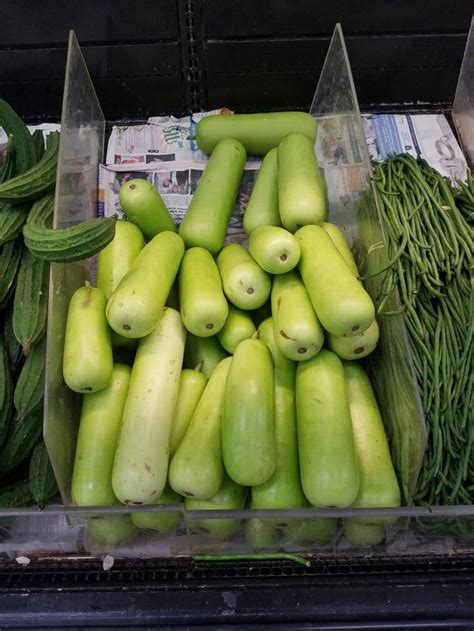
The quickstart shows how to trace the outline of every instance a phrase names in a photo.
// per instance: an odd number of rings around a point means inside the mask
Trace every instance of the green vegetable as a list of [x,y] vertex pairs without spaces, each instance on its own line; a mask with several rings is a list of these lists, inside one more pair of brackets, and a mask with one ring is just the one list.
[[54,211],[54,196],[51,192],[34,202],[23,230],[25,244],[32,253],[39,258],[55,262],[68,262],[79,261],[90,257],[101,251],[114,238],[116,218],[112,217],[91,219],[66,228],[52,228]]
[[468,167],[466,181],[456,180],[456,189],[452,191],[458,210],[461,212],[468,223],[472,224],[474,220],[474,179],[472,176],[472,172]]
[[298,274],[293,271],[274,277],[272,291],[272,313],[275,341],[281,353],[287,358],[297,361],[301,361],[311,358],[319,352],[324,342],[324,333],[312,306],[307,292]]
[[[380,201],[380,209],[387,233],[387,261],[376,265],[369,259],[365,277],[369,283],[378,281],[379,291],[378,310],[387,322],[386,326],[396,327],[392,320],[393,310],[384,308],[391,297],[394,287],[398,288],[402,304],[401,313],[408,332],[414,367],[428,430],[427,447],[415,494],[415,502],[428,505],[472,504],[474,488],[470,482],[474,476],[472,449],[474,442],[474,425],[468,422],[472,415],[473,307],[472,269],[474,246],[469,210],[472,193],[472,179],[454,195],[447,180],[423,160],[405,154],[388,158],[376,167],[375,179]],[[423,430],[400,420],[390,437],[396,466],[402,483],[405,496],[409,498],[417,479],[424,439]],[[400,366],[396,356],[388,366],[390,378]],[[384,381],[374,372],[380,389],[386,390]]]
[[[385,303],[388,310],[400,313],[395,317],[378,317],[381,339],[380,350],[373,353],[367,363],[371,380],[384,413],[384,421],[392,453],[392,458],[402,490],[404,503],[411,503],[413,489],[426,442],[426,436],[420,401],[416,383],[412,362],[408,360],[410,353],[397,291]],[[358,207],[357,220],[360,238],[356,246],[359,250],[358,260],[365,261],[361,269],[362,273],[369,272],[384,265],[388,258],[386,248],[382,247],[383,237],[377,209],[369,196],[363,196]],[[364,284],[377,306],[382,298],[384,274],[367,280]]]
[[[20,234],[23,225],[26,220],[30,207],[29,203],[16,206],[5,202],[0,202],[0,245],[14,239]],[[8,153],[6,158],[0,170],[0,185],[10,180],[13,176],[15,172],[15,149],[12,136],[10,136],[7,143]]]
[[13,384],[9,359],[4,338],[0,333],[0,449],[4,443],[9,430],[10,424],[13,414]]
[[115,290],[144,246],[145,244],[143,236],[139,229],[132,223],[124,221],[117,221],[115,228],[115,235],[111,242],[99,253],[97,261],[97,287],[103,291],[108,300]]
[[79,506],[90,506],[111,505],[116,503],[116,499],[112,489],[111,478],[116,449],[125,403],[127,397],[131,370],[128,366],[115,363],[110,383],[100,391],[84,395],[78,432],[71,486],[71,495],[73,503]]
[[115,546],[129,542],[137,535],[137,529],[133,523],[130,515],[116,514],[114,515],[104,515],[92,517],[87,520],[87,535],[93,545],[108,546]]
[[11,135],[9,135],[7,141],[7,155],[3,162],[1,163],[0,168],[0,185],[12,178],[15,172],[15,152],[14,137]]
[[28,415],[41,409],[44,400],[45,378],[46,348],[46,336],[44,336],[32,349],[26,358],[16,383],[14,394],[14,403],[17,414],[17,419],[22,420]]
[[0,507],[9,508],[31,507],[35,501],[31,494],[29,482],[28,480],[22,480],[0,488]]
[[180,310],[179,303],[179,295],[178,284],[176,280],[171,287],[166,301],[165,306],[170,307],[178,311]]
[[355,501],[359,491],[359,471],[354,442],[351,418],[342,363],[334,353],[323,349],[313,358],[298,364],[296,378],[296,409],[300,467],[302,487],[306,497],[313,506],[322,507],[348,507]]
[[[182,517],[181,510],[174,512],[137,512],[131,514],[132,523],[138,528],[150,530],[155,530],[162,533],[166,533],[175,531]],[[167,505],[172,504],[181,504],[182,498],[167,485],[162,494],[155,503],[158,504]]]
[[265,483],[273,475],[276,465],[275,425],[274,410],[274,381],[272,359],[269,351],[262,341],[255,339],[248,339],[240,342],[234,353],[225,388],[224,413],[222,423],[222,446],[225,469],[230,477],[236,482],[244,486],[254,486]]
[[[185,511],[191,511],[216,510],[235,510],[242,509],[245,504],[247,493],[247,489],[234,482],[228,475],[224,475],[222,484],[218,491],[212,498],[205,500],[199,500],[194,498],[186,497],[184,501]],[[189,527],[192,532],[207,535],[213,539],[225,541],[230,539],[238,529],[240,524],[240,520],[223,518],[194,519],[187,517]]]
[[170,456],[173,456],[177,450],[188,428],[192,417],[207,383],[207,379],[201,371],[199,365],[194,369],[183,369],[181,373],[177,400],[170,441]]
[[382,525],[366,524],[362,524],[353,519],[347,518],[343,520],[343,528],[344,534],[349,541],[356,547],[361,546],[376,545],[382,542],[385,536],[385,527]]
[[272,316],[271,305],[271,299],[269,299],[263,306],[255,310],[251,310],[250,314],[255,325],[258,327],[261,322],[266,319]]
[[241,179],[244,171],[246,156],[245,150],[241,143],[232,138],[225,138],[219,142],[213,151],[202,174],[186,214],[179,228],[179,233],[187,247],[197,246],[205,248],[212,254],[216,254],[223,246],[227,229],[236,201]]
[[26,459],[30,454],[40,438],[42,433],[43,419],[43,409],[29,414],[24,418],[13,422],[10,427],[6,441],[0,452],[0,478],[3,478],[12,471]]
[[138,338],[127,338],[120,335],[111,329],[110,328],[111,338],[111,342],[114,353],[118,351],[128,353],[133,356],[138,344]]
[[17,238],[16,237],[21,233],[28,216],[30,209],[30,205],[29,203],[17,205],[13,205],[5,203],[0,203],[0,245]]
[[73,295],[69,304],[65,331],[63,361],[63,374],[65,382],[72,391],[83,393],[96,392],[106,387],[111,381],[113,369],[113,359],[110,332],[105,315],[106,300],[103,291],[87,284],[76,290]]
[[313,145],[316,138],[317,122],[309,113],[288,111],[290,112],[278,112],[254,114],[220,115],[213,115],[203,118],[198,124],[196,130],[196,140],[200,149],[206,153],[213,152],[218,142],[226,138],[235,138],[243,144],[250,155],[265,155],[273,148],[277,147],[286,136],[293,132],[298,132],[306,135]]
[[35,149],[36,157],[37,162],[41,159],[45,151],[45,142],[43,132],[41,129],[36,129],[32,134],[32,138]]
[[17,273],[20,263],[23,249],[21,243],[16,241],[10,241],[4,245],[3,245],[0,258],[0,309],[3,309],[8,301],[13,290]]
[[186,341],[184,361],[184,366],[188,368],[193,368],[198,365],[201,365],[201,371],[206,378],[209,378],[212,372],[218,363],[228,355],[219,343],[218,339],[214,336],[206,338],[202,338],[188,333],[186,337]]
[[[273,519],[249,518],[245,520],[245,535],[247,540],[253,548],[258,550],[269,549],[275,549],[278,544],[278,531]],[[248,508],[255,508],[251,503]]]
[[271,352],[274,368],[274,396],[275,418],[276,462],[275,472],[268,481],[252,488],[252,507],[263,509],[268,508],[275,509],[297,508],[306,506],[307,502],[302,490],[299,470],[297,436],[296,428],[295,388],[296,364],[281,353],[275,341],[272,318],[269,318],[259,325],[259,336]]
[[27,127],[21,119],[7,102],[0,98],[0,127],[2,127],[7,135],[13,135],[15,144],[15,171],[19,174],[26,172],[37,162],[35,147],[32,137]]
[[327,544],[334,539],[338,531],[338,526],[337,519],[333,518],[319,518],[315,519],[304,519],[306,520],[291,519],[289,524],[285,531],[286,535],[290,541],[305,546],[310,546],[314,544],[321,545]]
[[13,330],[16,338],[22,346],[24,354],[28,355],[30,349],[44,334],[46,330],[48,303],[49,279],[49,263],[34,256],[25,248],[23,252],[18,275],[14,299],[13,324]]
[[321,226],[309,225],[300,229],[295,235],[301,246],[301,257],[299,267],[302,278],[317,316],[323,326],[329,333],[339,336],[345,335],[350,336],[365,331],[373,321],[375,316],[375,309],[371,298],[354,276],[329,236]]
[[349,337],[341,337],[335,336],[329,333],[327,336],[327,340],[329,348],[338,355],[341,359],[350,360],[360,359],[372,353],[377,345],[379,338],[379,328],[376,318],[371,324],[363,333]]
[[[43,196],[55,186],[56,180],[56,174],[59,146],[59,132],[50,132],[47,139],[46,151],[40,160],[30,168],[0,185],[0,201],[9,202],[14,204],[18,204],[35,200]],[[18,159],[18,148],[16,148],[17,156]]]
[[200,247],[193,247],[186,251],[183,257],[179,273],[179,301],[181,309],[181,315],[186,329],[196,336],[207,337],[218,333],[223,327],[228,315],[228,304],[223,292],[221,278],[216,263],[208,251]]
[[151,333],[140,340],[130,379],[129,392],[123,413],[121,433],[117,447],[112,476],[112,484],[115,495],[122,503],[131,504],[155,503],[163,492],[167,478],[171,429],[175,411],[184,351],[185,331],[179,312],[169,308],[164,308],[161,318]]
[[255,334],[256,328],[249,313],[236,308],[232,304],[229,307],[229,314],[223,327],[219,332],[217,336],[222,347],[227,351],[232,354],[237,346],[242,340],[250,338]]
[[133,179],[124,183],[121,187],[119,194],[119,202],[129,221],[137,225],[147,240],[150,240],[159,233],[165,231],[177,232],[177,229],[160,194],[151,183],[143,179]]
[[221,361],[216,367],[212,373],[192,417],[190,424],[184,437],[171,462],[169,470],[169,483],[172,489],[183,496],[206,500],[214,496],[222,484],[224,473],[222,457],[221,429],[223,412],[226,381],[232,360],[230,357]]
[[263,226],[255,229],[249,237],[249,249],[250,253],[262,269],[272,274],[283,274],[293,269],[298,263],[300,256],[300,248],[298,242],[292,234],[280,227],[274,226]]
[[273,148],[267,153],[263,160],[257,175],[243,218],[243,226],[248,237],[256,228],[264,226],[281,226],[278,204],[278,190],[277,175],[278,169],[277,148]]
[[279,210],[282,224],[289,231],[293,233],[302,226],[309,224],[321,224],[325,221],[327,209],[326,192],[326,187],[318,166],[314,150],[314,142],[301,133],[292,133],[287,136],[278,147],[278,176]]
[[44,440],[40,440],[34,449],[30,460],[29,471],[29,486],[32,497],[39,507],[43,508],[49,500],[59,493],[56,481]]
[[350,269],[357,278],[359,277],[359,271],[350,247],[344,234],[338,226],[332,223],[327,222],[323,222],[322,227],[327,233]]
[[9,306],[3,311],[4,323],[3,329],[4,343],[7,352],[7,356],[11,369],[15,371],[19,364],[23,356],[22,355],[21,346],[18,342],[13,332],[13,302],[10,302]]
[[239,244],[229,244],[222,249],[217,258],[217,264],[221,275],[224,292],[230,302],[235,306],[244,310],[252,310],[261,307],[268,299],[271,289],[271,281],[267,273],[262,270],[243,246]]
[[108,301],[107,306],[107,319],[112,329],[124,337],[139,338],[148,335],[156,326],[160,318],[167,298],[177,273],[184,251],[184,245],[182,239],[173,232],[165,231],[154,237],[140,252]]
[[[359,492],[352,506],[366,508],[400,507],[400,490],[393,466],[382,419],[369,378],[361,366],[354,362],[345,362],[344,367],[344,373],[351,416],[354,440],[358,463],[360,478]],[[393,523],[394,519],[362,519],[361,522],[365,524]]]

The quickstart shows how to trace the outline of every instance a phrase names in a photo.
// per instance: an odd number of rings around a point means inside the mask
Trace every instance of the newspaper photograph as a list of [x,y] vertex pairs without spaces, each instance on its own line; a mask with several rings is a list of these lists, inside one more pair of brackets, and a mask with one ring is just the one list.
[[[119,200],[119,191],[124,182],[136,178],[142,178],[150,182],[161,195],[175,223],[179,225],[186,213],[205,166],[204,162],[197,163],[171,162],[156,162],[146,170],[131,170],[123,165],[119,167],[101,165],[99,184],[100,189],[99,200],[99,216],[111,216],[115,214],[120,217],[123,215]],[[247,163],[241,182],[235,206],[227,232],[226,243],[236,243],[247,244],[247,237],[243,229],[242,221],[259,166],[259,162],[253,161]]]

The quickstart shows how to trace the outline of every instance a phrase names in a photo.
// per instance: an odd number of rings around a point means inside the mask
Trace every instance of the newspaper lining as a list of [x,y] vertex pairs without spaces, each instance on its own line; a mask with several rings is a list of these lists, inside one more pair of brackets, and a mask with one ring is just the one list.
[[[122,215],[118,195],[121,183],[134,177],[147,178],[161,194],[175,222],[179,225],[186,212],[200,176],[207,162],[207,157],[198,148],[194,136],[197,122],[205,116],[218,113],[228,114],[229,110],[224,109],[194,114],[180,119],[170,116],[153,117],[144,125],[114,127],[108,144],[106,164],[101,167],[99,189],[99,215],[108,216],[113,214]],[[363,114],[362,120],[370,157],[374,160],[381,160],[394,153],[408,152],[415,156],[420,155],[442,174],[451,178],[466,179],[467,165],[461,150],[445,116],[441,114]],[[345,116],[325,117],[320,124],[316,148],[320,167],[329,175],[334,189],[344,192],[339,201],[343,204],[350,203],[351,192],[357,196],[366,184],[361,177],[362,169],[357,167],[362,161],[357,141],[351,132],[351,124],[345,124]],[[261,160],[248,159],[228,233],[226,242],[247,243],[242,224],[242,218]]]
[[[149,165],[139,169],[129,170],[129,165],[124,165],[111,167],[103,165],[100,167],[99,182],[99,202],[98,211],[100,216],[110,216],[115,214],[119,217],[123,217],[123,212],[120,206],[119,197],[120,188],[125,181],[135,178],[142,178],[148,180],[160,193],[175,223],[179,225],[186,213],[200,178],[207,162],[198,161],[176,162],[154,162],[152,169]],[[227,231],[225,243],[247,243],[247,237],[243,229],[242,219],[256,176],[259,166],[259,162],[253,161],[247,161],[236,202]]]
[[455,179],[465,180],[467,175],[467,164],[465,158],[446,117],[442,114],[363,114],[362,119],[370,157],[374,160],[382,160],[391,154],[408,153],[415,157],[420,156],[443,175]]

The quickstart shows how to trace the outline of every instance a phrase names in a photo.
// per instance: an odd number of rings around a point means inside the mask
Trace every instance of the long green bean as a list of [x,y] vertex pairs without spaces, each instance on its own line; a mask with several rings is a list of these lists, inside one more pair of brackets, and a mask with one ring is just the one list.
[[[387,262],[377,271],[371,271],[364,277],[371,280],[384,273],[377,297],[377,313],[387,316],[402,313],[411,341],[414,365],[428,428],[428,443],[415,497],[417,503],[425,505],[440,503],[472,502],[474,495],[473,473],[474,467],[474,421],[472,417],[473,383],[472,377],[474,312],[473,270],[474,237],[471,223],[474,217],[474,180],[470,172],[467,181],[454,185],[423,160],[404,154],[390,157],[375,167],[374,181],[378,190],[387,241]],[[385,311],[394,287],[399,289],[402,306],[396,310]]]

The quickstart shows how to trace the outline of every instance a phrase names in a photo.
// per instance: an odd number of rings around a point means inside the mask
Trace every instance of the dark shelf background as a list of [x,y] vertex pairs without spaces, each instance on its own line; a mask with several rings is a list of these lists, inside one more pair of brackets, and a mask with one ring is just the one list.
[[23,116],[31,120],[58,120],[60,116],[69,28],[76,31],[107,120],[138,119],[166,113],[182,114],[195,110],[226,106],[239,111],[255,111],[269,109],[305,109],[309,107],[335,24],[342,24],[360,103],[363,109],[446,109],[452,104],[473,8],[467,0],[428,0],[421,5],[413,0],[381,0],[377,2],[340,0],[329,3],[316,0],[241,0],[237,3],[209,0],[143,0],[137,3],[121,0],[92,1],[44,0],[40,6],[31,0],[2,0],[0,27],[0,94]]

